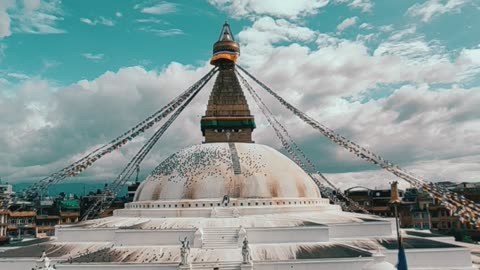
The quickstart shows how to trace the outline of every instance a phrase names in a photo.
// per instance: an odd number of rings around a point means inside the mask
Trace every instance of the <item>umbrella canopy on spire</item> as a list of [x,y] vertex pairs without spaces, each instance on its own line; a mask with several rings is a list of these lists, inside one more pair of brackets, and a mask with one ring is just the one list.
[[220,33],[218,41],[214,43],[213,48],[213,55],[211,59],[210,63],[217,66],[224,63],[235,63],[237,59],[240,55],[240,49],[239,45],[235,40],[229,25],[228,22],[225,22]]

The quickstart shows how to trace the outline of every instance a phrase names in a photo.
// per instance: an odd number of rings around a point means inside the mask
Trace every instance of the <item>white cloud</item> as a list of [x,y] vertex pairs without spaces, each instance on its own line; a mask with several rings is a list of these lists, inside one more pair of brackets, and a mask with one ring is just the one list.
[[25,80],[31,78],[27,75],[22,73],[7,73],[7,76],[18,80]]
[[373,27],[371,24],[367,23],[361,23],[363,24],[359,25],[359,28],[362,29],[370,30],[374,28]]
[[91,19],[85,18],[80,18],[80,21],[86,24],[91,25],[95,25],[95,24]]
[[362,42],[360,43],[366,44],[374,41],[379,38],[377,37],[379,36],[378,33],[372,33],[364,35],[361,34],[357,35],[356,40],[357,41]]
[[324,7],[328,4],[329,0],[284,0],[280,1],[274,0],[208,0],[209,3],[222,10],[228,12],[231,17],[238,18],[256,16],[262,16],[266,15],[280,18],[297,19],[309,15],[317,14],[320,8]]
[[144,19],[140,19],[134,20],[138,23],[146,23],[159,24],[163,24],[168,25],[169,23],[165,21],[159,19],[153,18],[148,18]]
[[61,34],[66,32],[66,31],[57,27],[57,23],[63,20],[63,11],[61,8],[61,0],[47,0],[43,1],[31,0],[24,0],[23,6],[17,4],[16,8],[12,9],[11,16],[13,23],[13,32],[36,34]]
[[[177,12],[177,5],[173,3],[165,2],[160,2],[162,3],[152,6],[150,6],[141,8],[141,12],[146,14],[161,15]],[[140,8],[140,6],[136,6],[136,8]]]
[[252,26],[241,31],[238,35],[242,48],[242,54],[241,61],[245,61],[251,63],[255,62],[259,63],[264,61],[262,57],[269,54],[273,48],[273,44],[277,44],[283,42],[289,43],[292,42],[299,42],[306,43],[314,41],[316,37],[316,33],[309,28],[296,25],[289,22],[283,19],[278,19],[276,20],[270,17],[262,17],[255,21]]
[[43,59],[42,61],[43,67],[44,69],[48,69],[59,66],[61,63],[59,61],[48,59]]
[[2,61],[5,56],[5,52],[7,48],[7,45],[6,45],[2,43],[0,43],[0,62]]
[[466,4],[472,1],[469,0],[428,0],[421,4],[416,3],[408,9],[407,13],[412,16],[421,17],[422,21],[426,22],[430,21],[433,17],[444,14],[455,12],[459,12],[462,7]]
[[364,12],[371,12],[373,8],[374,5],[372,1],[370,0],[334,0],[334,3],[337,3],[348,4],[349,7],[354,8],[360,9]]
[[41,5],[41,0],[23,0],[24,5],[25,9],[29,10],[30,11],[39,9]]
[[[0,114],[10,116],[0,118],[0,128],[2,135],[0,139],[0,170],[4,178],[10,181],[27,180],[49,174],[72,161],[81,154],[112,138],[138,123],[158,109],[158,104],[165,104],[178,94],[179,89],[185,89],[202,76],[212,67],[206,63],[202,68],[197,68],[171,63],[160,72],[146,70],[140,67],[123,68],[116,72],[108,72],[91,81],[84,80],[53,91],[54,83],[36,78],[26,80],[17,85],[0,85]],[[180,116],[161,140],[162,152],[154,149],[142,165],[142,172],[147,173],[169,154],[185,146],[202,141],[198,115],[204,113],[211,83],[205,89]],[[116,176],[151,133],[147,133],[136,141],[101,161],[82,176],[88,179],[111,179]],[[10,89],[14,91],[15,96],[6,96],[4,92]],[[175,134],[185,134],[180,141]],[[185,129],[198,131],[184,133]]]
[[358,19],[358,17],[352,17],[344,20],[336,27],[337,31],[341,32],[350,27],[356,24]]
[[11,35],[10,25],[11,21],[10,17],[9,16],[5,10],[1,10],[0,8],[0,38],[3,38]]
[[123,16],[124,15],[120,12],[116,12],[115,15],[115,16],[119,18]]
[[243,43],[248,44],[258,43],[269,44],[285,41],[295,41],[308,42],[314,40],[315,36],[315,32],[306,27],[299,26],[281,18],[276,20],[270,17],[262,17],[255,21],[253,25],[245,30],[241,31],[239,35]]
[[8,10],[15,6],[15,4],[14,0],[6,0],[4,1],[0,1],[0,39],[11,35],[11,31],[10,27],[11,23],[11,19],[8,13]]
[[98,24],[111,27],[115,25],[115,22],[111,19],[106,18],[102,16],[99,17],[93,20],[88,18],[80,18],[80,21],[83,23],[93,26]]
[[390,37],[381,42],[373,52],[373,56],[387,56],[400,57],[406,65],[420,69],[417,70],[417,82],[440,83],[444,83],[467,82],[473,80],[480,71],[480,64],[476,59],[477,49],[462,49],[456,58],[437,40],[426,41],[424,36],[416,32],[416,27],[407,27],[407,28],[392,32]]
[[173,36],[182,35],[185,33],[180,29],[175,29],[177,28],[169,29],[157,29],[150,27],[142,27],[138,29],[141,31],[153,33],[158,36],[161,37],[166,37]]
[[380,26],[379,29],[380,31],[385,32],[390,32],[394,30],[393,25],[382,25],[384,26]]
[[85,53],[81,55],[86,59],[96,62],[97,62],[103,59],[104,58],[104,54],[95,54],[89,53]]

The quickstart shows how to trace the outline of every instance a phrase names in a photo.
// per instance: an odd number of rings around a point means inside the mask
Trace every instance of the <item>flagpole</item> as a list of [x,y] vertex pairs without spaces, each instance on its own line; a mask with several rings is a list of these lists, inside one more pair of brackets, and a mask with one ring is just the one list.
[[399,194],[398,186],[398,182],[394,181],[391,185],[391,197],[390,204],[392,204],[394,208],[394,212],[396,227],[397,234],[398,254],[398,260],[397,269],[400,270],[408,270],[407,262],[405,252],[402,241],[400,227],[399,223],[398,206],[401,202],[401,200]]
[[403,248],[402,243],[400,230],[399,223],[399,219],[398,214],[397,203],[393,203],[394,209],[395,221],[396,225],[397,237],[398,248],[399,250],[402,246]]

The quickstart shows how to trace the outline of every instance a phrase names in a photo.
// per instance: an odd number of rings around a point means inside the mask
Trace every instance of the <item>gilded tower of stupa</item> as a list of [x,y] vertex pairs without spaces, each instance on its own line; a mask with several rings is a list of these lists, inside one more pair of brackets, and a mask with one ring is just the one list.
[[243,142],[248,143],[252,142],[252,132],[255,127],[254,117],[251,114],[244,94],[241,88],[237,77],[235,73],[235,63],[240,54],[240,49],[231,32],[229,24],[225,23],[223,27],[218,40],[213,47],[213,55],[210,63],[218,67],[219,72],[210,96],[208,102],[206,113],[201,120],[201,127],[206,143],[223,142]]

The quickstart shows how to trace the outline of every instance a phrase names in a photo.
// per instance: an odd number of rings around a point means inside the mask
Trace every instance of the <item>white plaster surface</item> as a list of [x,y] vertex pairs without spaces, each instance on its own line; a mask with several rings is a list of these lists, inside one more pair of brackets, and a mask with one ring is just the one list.
[[241,174],[234,174],[231,157],[231,153],[227,143],[212,143],[192,146],[182,150],[168,158],[158,166],[158,172],[148,177],[140,186],[135,197],[135,201],[141,201],[179,199],[190,199],[221,198],[225,195],[236,198],[261,198],[284,197],[296,197],[319,198],[320,194],[318,188],[311,178],[297,165],[285,156],[272,148],[264,145],[249,143],[235,143],[240,162]]

